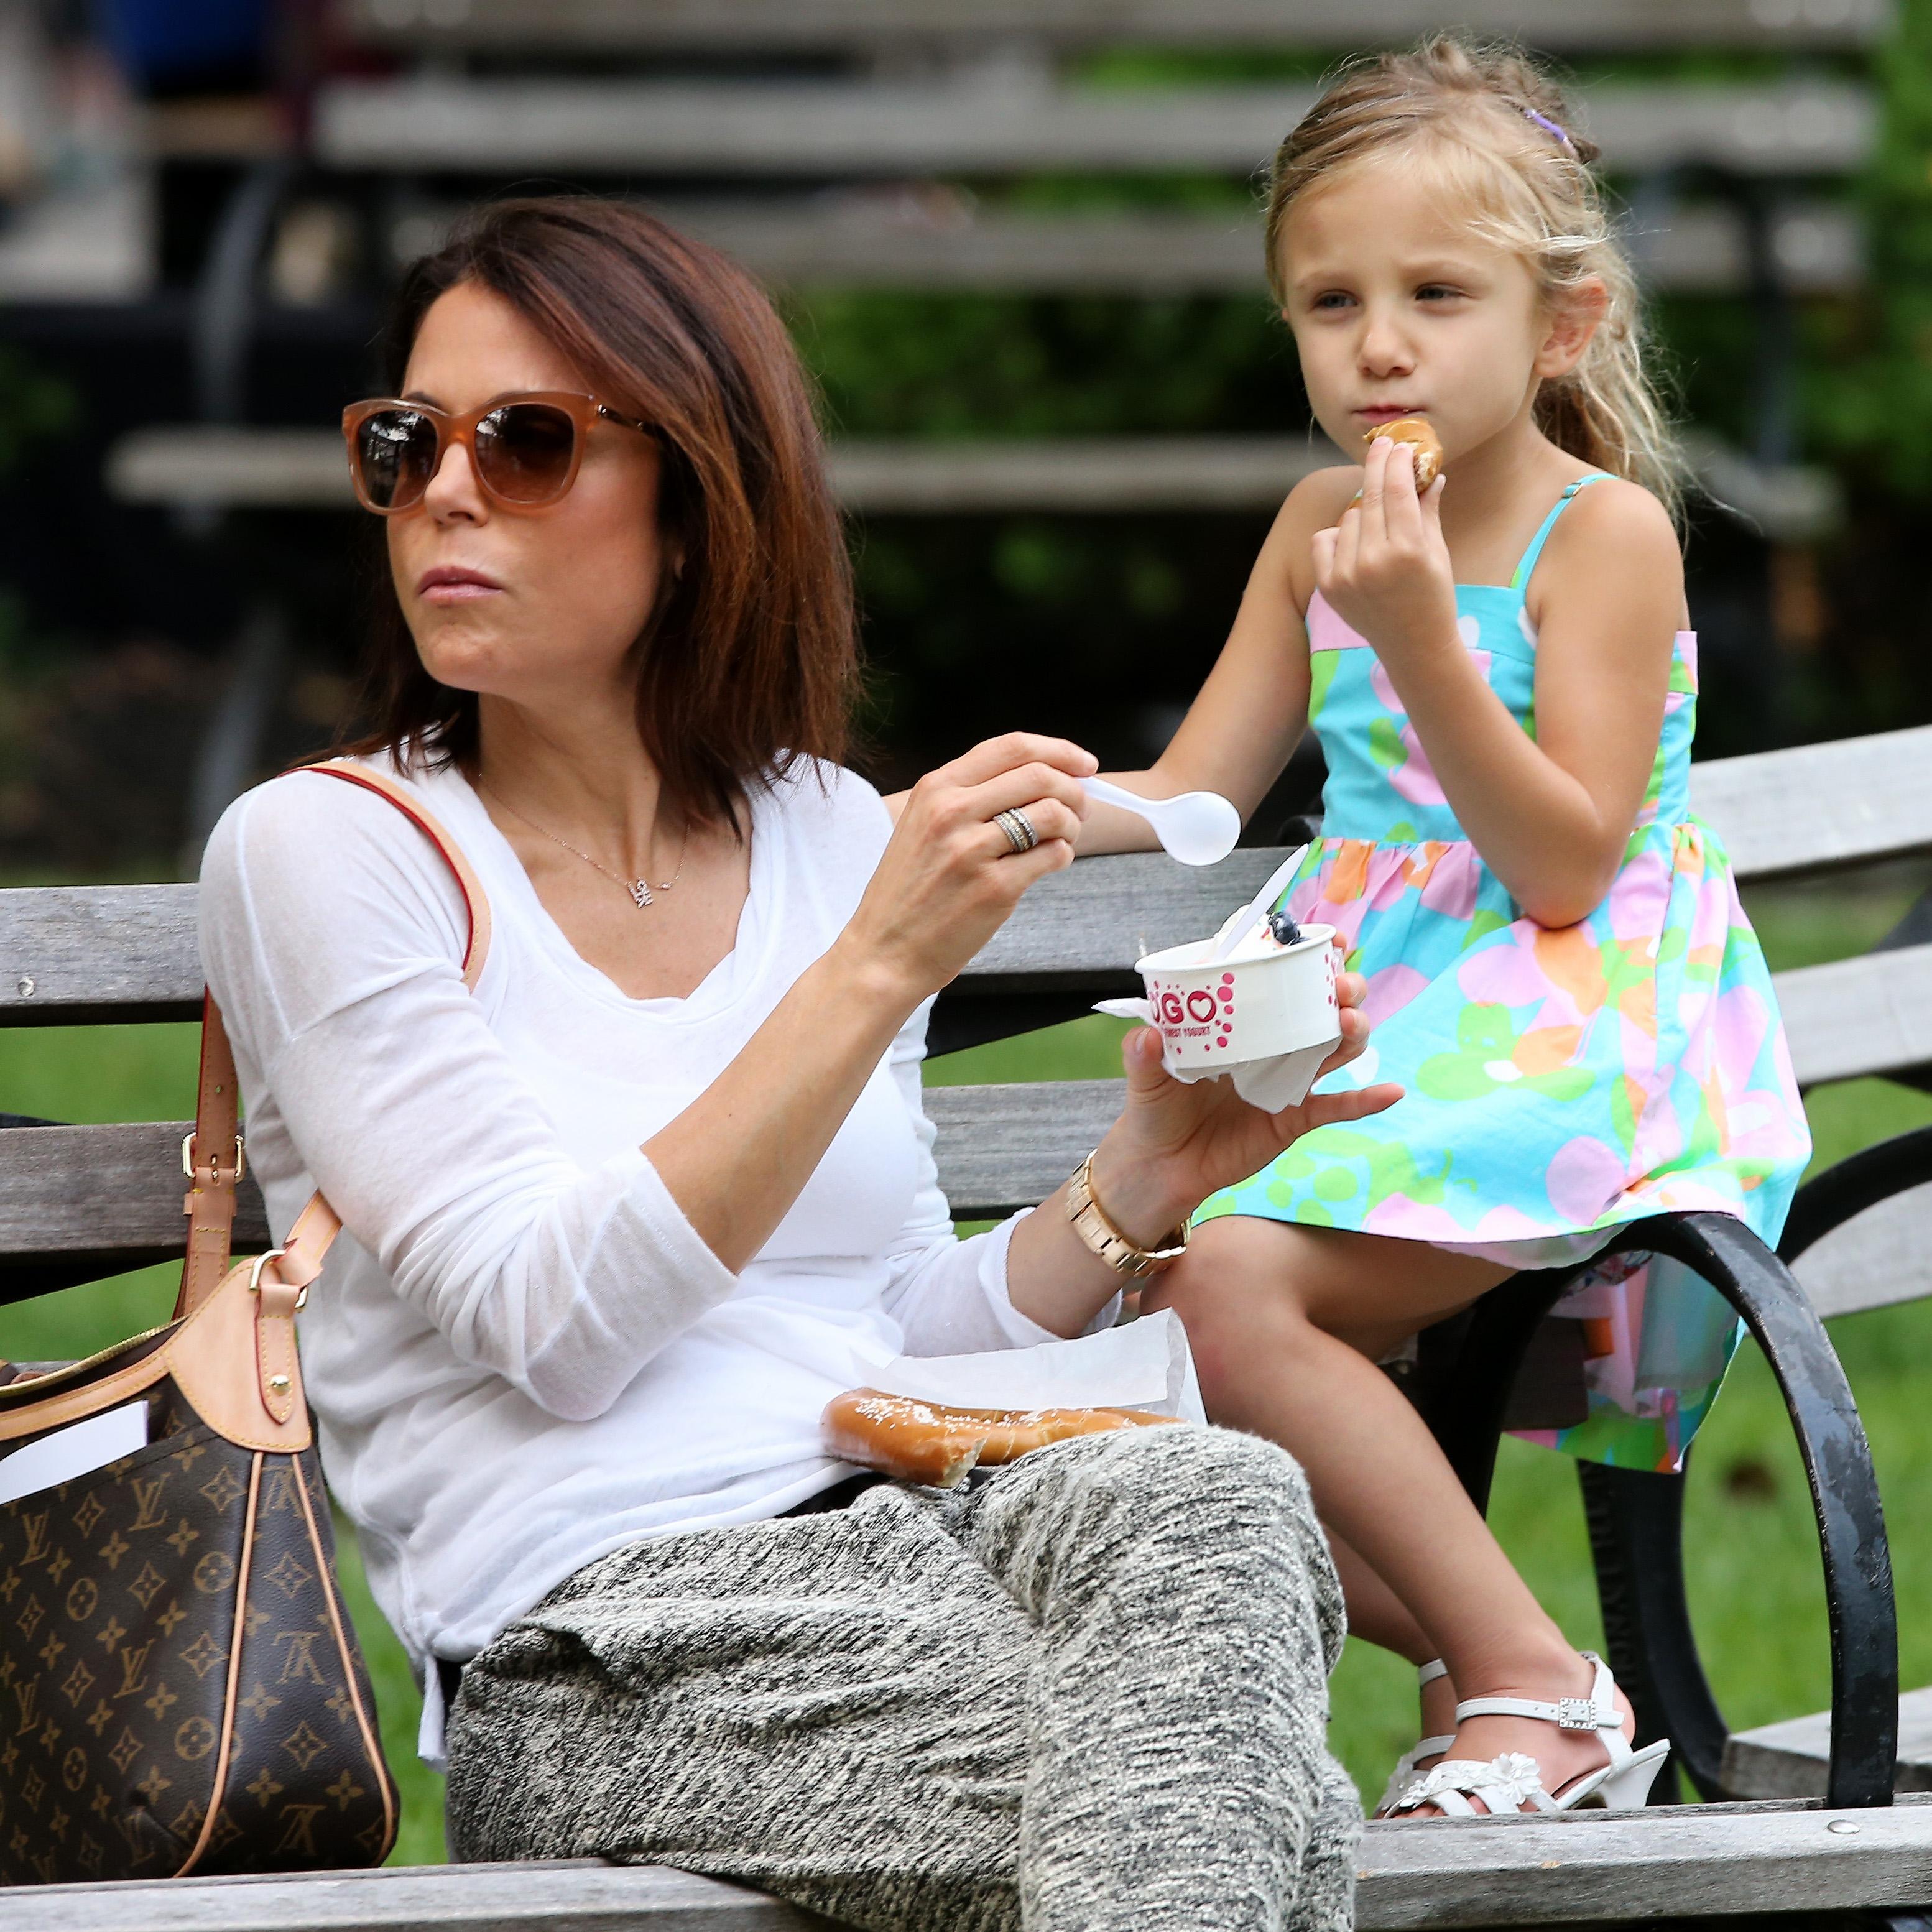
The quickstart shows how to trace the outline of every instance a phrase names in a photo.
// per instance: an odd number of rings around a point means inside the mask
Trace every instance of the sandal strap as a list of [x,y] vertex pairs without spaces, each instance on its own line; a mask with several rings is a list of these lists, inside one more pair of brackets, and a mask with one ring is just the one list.
[[1448,1675],[1448,1670],[1445,1662],[1439,1658],[1422,1664],[1416,1669],[1418,1687],[1422,1687]]
[[1378,1816],[1391,1810],[1416,1778],[1420,1775],[1416,1767],[1424,1757],[1440,1757],[1452,1748],[1454,1736],[1424,1737],[1398,1760],[1376,1808]]
[[1505,1698],[1477,1699],[1459,1702],[1455,1712],[1459,1725],[1468,1718],[1489,1714],[1520,1716],[1554,1724],[1564,1730],[1594,1732],[1606,1751],[1609,1769],[1613,1774],[1624,1770],[1634,1757],[1633,1748],[1624,1734],[1622,1719],[1616,1706],[1616,1683],[1608,1666],[1598,1653],[1583,1652],[1579,1654],[1594,1668],[1592,1694],[1588,1699],[1566,1699],[1552,1702]]
[[[1565,1730],[1613,1734],[1616,1743],[1622,1743],[1622,1719],[1616,1706],[1616,1682],[1608,1666],[1596,1653],[1582,1652],[1580,1654],[1595,1668],[1592,1694],[1587,1698],[1567,1698],[1551,1701],[1504,1697],[1478,1698],[1458,1702],[1455,1713],[1459,1724],[1468,1718],[1486,1715],[1521,1717],[1552,1724]],[[1613,1761],[1618,1754],[1606,1734]]]
[[1445,1760],[1414,1782],[1390,1809],[1402,1812],[1432,1804],[1450,1816],[1474,1815],[1475,1808],[1468,1802],[1470,1797],[1481,1797],[1491,1812],[1516,1811],[1526,1803],[1538,1810],[1555,1810],[1558,1804],[1544,1786],[1540,1768],[1534,1758],[1511,1751],[1488,1761]]

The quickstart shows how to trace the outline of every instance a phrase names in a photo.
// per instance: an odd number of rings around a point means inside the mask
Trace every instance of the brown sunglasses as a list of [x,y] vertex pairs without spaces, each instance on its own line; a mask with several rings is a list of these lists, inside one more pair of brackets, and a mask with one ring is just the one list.
[[364,508],[384,516],[405,512],[419,504],[451,444],[466,448],[482,494],[500,507],[526,508],[554,503],[568,493],[575,478],[590,430],[599,418],[650,435],[650,425],[622,416],[591,395],[539,391],[501,397],[471,412],[454,415],[428,404],[388,398],[359,401],[344,410],[342,424],[356,494]]

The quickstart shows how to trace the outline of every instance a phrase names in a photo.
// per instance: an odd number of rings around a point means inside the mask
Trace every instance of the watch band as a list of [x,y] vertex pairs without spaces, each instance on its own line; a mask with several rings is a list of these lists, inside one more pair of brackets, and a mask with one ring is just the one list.
[[1092,1154],[1089,1154],[1069,1183],[1068,1215],[1072,1227],[1085,1246],[1116,1272],[1130,1279],[1140,1279],[1170,1266],[1186,1251],[1190,1230],[1185,1220],[1168,1234],[1165,1245],[1152,1251],[1138,1247],[1114,1226],[1094,1196],[1091,1184]]

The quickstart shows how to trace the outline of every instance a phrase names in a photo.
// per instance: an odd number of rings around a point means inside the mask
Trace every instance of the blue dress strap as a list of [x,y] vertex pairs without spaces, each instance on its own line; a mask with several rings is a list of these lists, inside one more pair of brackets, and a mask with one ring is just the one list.
[[1510,589],[1520,592],[1526,587],[1545,544],[1558,519],[1568,504],[1582,488],[1595,482],[1605,479],[1608,472],[1594,472],[1574,480],[1565,488],[1531,540],[1510,580]]

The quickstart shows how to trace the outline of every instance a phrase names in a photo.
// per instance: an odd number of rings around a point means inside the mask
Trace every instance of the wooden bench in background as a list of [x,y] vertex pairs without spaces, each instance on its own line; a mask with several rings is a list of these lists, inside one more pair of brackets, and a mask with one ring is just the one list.
[[[1646,1224],[1643,1240],[1699,1266],[1738,1305],[1773,1358],[1814,1484],[1833,1642],[1834,1710],[1799,1726],[1730,1738],[1708,1696],[1682,1606],[1678,1477],[1583,1469],[1612,1661],[1636,1699],[1646,1735],[1668,1730],[1693,1780],[1707,1795],[1762,1802],[1369,1829],[1364,1842],[1359,1924],[1364,1928],[1558,1925],[1650,1918],[1722,1919],[1769,1912],[1877,1911],[1932,1904],[1932,1806],[1888,1806],[1897,1756],[1895,1629],[1885,1537],[1864,1433],[1818,1318],[1932,1292],[1925,1214],[1932,1204],[1932,1130],[1860,1156],[1810,1184],[1793,1231],[1798,1282],[1732,1222],[1700,1216]],[[446,1928],[800,1927],[805,1918],[769,1900],[670,1872],[588,1867],[419,1870],[304,1880],[196,1880],[21,1893],[7,1908],[20,1932],[114,1927]],[[1255,848],[1199,873],[1152,855],[1088,860],[1043,883],[937,1006],[931,1039],[936,1053],[1034,1030],[1132,986],[1138,952],[1209,931],[1279,856]],[[181,1252],[180,1123],[19,1128],[0,1134],[0,1304]],[[1693,793],[1747,882],[1829,873],[1932,850],[1932,729],[1698,765]],[[193,1018],[200,1000],[192,886],[19,890],[0,894],[0,1026]],[[1119,1083],[1102,1081],[930,1088],[942,1182],[961,1219],[996,1216],[1043,1198],[1090,1148],[1120,1104]],[[1865,956],[1780,974],[1778,982],[1799,1078],[1806,1086],[1868,1075],[1932,1081],[1932,923],[1916,908],[1892,943]],[[1485,1496],[1513,1363],[1557,1283],[1522,1276],[1485,1300],[1453,1413],[1434,1421],[1473,1492]],[[262,1201],[250,1184],[238,1204],[238,1247],[268,1244]],[[1926,1781],[1917,1760],[1899,1773],[1907,1789]]]
[[[1418,0],[1322,0],[1288,9],[1263,0],[339,0],[336,29],[366,69],[322,78],[299,146],[264,155],[236,189],[198,298],[197,347],[210,424],[139,431],[112,454],[109,487],[121,500],[191,511],[347,506],[333,434],[246,426],[242,382],[251,328],[267,314],[254,283],[281,203],[318,196],[358,210],[363,255],[386,275],[435,243],[466,202],[538,178],[638,194],[778,284],[1162,297],[1261,293],[1259,218],[1249,184],[1316,94],[1308,79],[1096,83],[1082,62],[1118,46],[1297,56],[1410,40],[1439,19]],[[1629,202],[1633,252],[1652,284],[1693,294],[1748,293],[1762,333],[1754,446],[1695,452],[1706,487],[1774,542],[1805,542],[1832,527],[1840,507],[1829,477],[1795,464],[1790,437],[1790,304],[1863,280],[1862,238],[1841,191],[1874,150],[1875,97],[1856,70],[1889,20],[1883,0],[1610,0],[1586,8],[1538,0],[1462,17],[1586,58],[1709,48],[1791,56],[1795,64],[1742,80],[1622,76],[1580,89],[1581,111]],[[855,512],[885,514],[1269,511],[1321,455],[1305,438],[1171,436],[1084,442],[1030,440],[959,446],[883,440],[839,454],[841,496]],[[1009,197],[1016,182],[1064,177],[1127,184],[1124,195]],[[1151,205],[1133,184],[1162,177],[1190,187],[1170,206]]]

